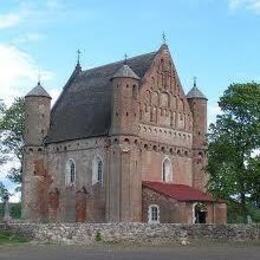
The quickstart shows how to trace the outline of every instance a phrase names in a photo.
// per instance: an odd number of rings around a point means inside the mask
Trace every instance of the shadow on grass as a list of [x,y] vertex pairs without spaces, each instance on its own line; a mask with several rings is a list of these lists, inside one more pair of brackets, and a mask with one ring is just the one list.
[[13,244],[17,244],[29,242],[29,240],[25,237],[21,235],[11,233],[6,231],[6,232],[1,231],[0,234],[0,245]]

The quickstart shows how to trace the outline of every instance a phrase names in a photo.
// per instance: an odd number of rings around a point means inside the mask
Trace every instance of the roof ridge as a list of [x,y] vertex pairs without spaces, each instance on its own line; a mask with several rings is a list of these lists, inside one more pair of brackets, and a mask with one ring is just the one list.
[[[124,59],[114,62],[109,63],[97,66],[98,67],[94,67],[86,70],[82,70],[83,73],[89,72],[93,70],[99,69],[103,69],[102,68],[107,66],[119,64],[122,64],[126,61]],[[127,59],[127,62],[131,62],[131,60],[133,60],[137,58],[141,58],[143,56],[150,55],[154,54],[155,55],[159,52],[157,51],[152,51],[154,52],[150,52],[148,53],[142,54],[135,56],[132,57]]]

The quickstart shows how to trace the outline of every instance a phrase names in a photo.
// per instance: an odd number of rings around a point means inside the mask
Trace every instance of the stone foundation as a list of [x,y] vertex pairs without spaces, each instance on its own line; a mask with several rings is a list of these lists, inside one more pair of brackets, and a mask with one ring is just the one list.
[[0,231],[7,230],[16,233],[22,234],[32,239],[43,242],[46,241],[62,243],[81,244],[90,244],[100,240],[104,242],[132,242],[141,243],[157,241],[158,242],[166,242],[199,239],[240,241],[255,240],[260,239],[260,224],[248,225],[239,224],[235,225],[194,225],[172,224],[162,224],[152,225],[140,223],[110,223],[84,224],[74,223],[69,224],[65,223],[48,224],[16,223],[6,224],[2,223],[0,226]]

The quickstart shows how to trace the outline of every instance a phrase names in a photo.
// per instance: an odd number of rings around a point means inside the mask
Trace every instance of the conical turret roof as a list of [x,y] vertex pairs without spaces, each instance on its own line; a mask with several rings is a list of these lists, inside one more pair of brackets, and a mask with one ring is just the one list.
[[134,71],[126,64],[125,64],[112,76],[112,80],[114,78],[133,78],[138,80],[140,79]]
[[207,99],[205,95],[199,90],[197,86],[196,81],[194,81],[194,85],[192,89],[190,90],[186,96],[187,99],[196,98]]
[[46,90],[42,87],[40,82],[36,83],[38,84],[24,97],[46,97],[51,99],[51,97]]

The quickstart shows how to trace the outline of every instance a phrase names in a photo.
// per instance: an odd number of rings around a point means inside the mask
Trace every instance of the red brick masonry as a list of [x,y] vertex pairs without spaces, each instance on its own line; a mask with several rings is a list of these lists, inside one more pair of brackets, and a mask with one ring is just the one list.
[[207,213],[206,222],[207,223],[223,224],[226,223],[226,205],[223,201],[214,199],[211,194],[200,191],[192,187],[186,185],[169,183],[157,182],[152,182],[147,181],[143,182],[142,203],[142,218],[143,222],[148,222],[148,216],[149,206],[155,204],[159,206],[160,210],[160,223],[184,223],[193,224],[195,215],[194,208],[197,203],[201,202],[205,205]]

